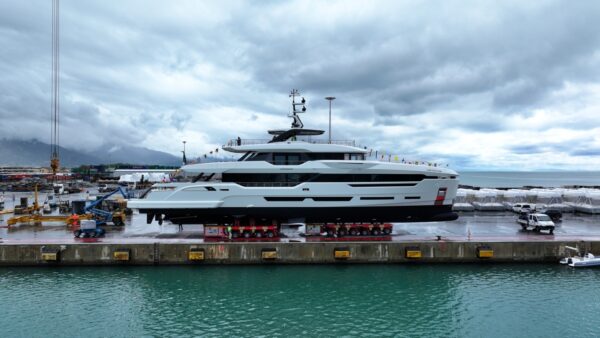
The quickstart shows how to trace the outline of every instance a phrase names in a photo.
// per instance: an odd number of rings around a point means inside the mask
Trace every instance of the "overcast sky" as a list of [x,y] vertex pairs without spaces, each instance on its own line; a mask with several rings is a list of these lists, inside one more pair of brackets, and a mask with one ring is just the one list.
[[[306,98],[308,111],[303,117],[305,127],[327,129],[328,108],[325,96],[338,97],[333,103],[333,139],[353,139],[367,147],[403,156],[447,163],[457,169],[502,169],[507,170],[552,169],[599,170],[600,162],[600,1],[297,1],[92,1],[62,0],[61,5],[61,146],[85,150],[115,144],[132,144],[178,154],[185,139],[189,156],[199,156],[225,143],[228,138],[267,138],[266,129],[289,127],[289,90],[297,87]],[[0,138],[37,139],[50,142],[51,22],[51,0],[14,1],[0,0]]]

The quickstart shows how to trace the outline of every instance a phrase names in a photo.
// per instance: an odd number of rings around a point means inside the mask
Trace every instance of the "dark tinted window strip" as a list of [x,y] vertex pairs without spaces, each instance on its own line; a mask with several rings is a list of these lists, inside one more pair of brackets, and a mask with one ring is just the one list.
[[302,197],[264,197],[265,200],[268,201],[280,202],[295,201],[302,201],[306,198]]
[[360,197],[361,200],[392,200],[395,198],[390,196],[385,196],[383,197]]
[[420,181],[426,178],[432,178],[432,177],[416,174],[319,174],[308,181],[313,182],[411,182]]
[[271,182],[292,185],[304,182],[342,182],[346,183],[363,182],[367,183],[400,182],[417,182],[427,178],[438,178],[434,176],[428,176],[417,174],[324,174],[302,173],[252,174],[248,173],[223,173],[222,182],[254,183],[264,183]]
[[349,201],[353,198],[351,197],[313,197],[311,198],[315,201]]
[[350,184],[350,186],[355,187],[380,187],[399,186],[414,186],[417,184],[415,183],[368,183],[366,184]]
[[419,199],[422,197],[418,196],[405,196],[404,199]]

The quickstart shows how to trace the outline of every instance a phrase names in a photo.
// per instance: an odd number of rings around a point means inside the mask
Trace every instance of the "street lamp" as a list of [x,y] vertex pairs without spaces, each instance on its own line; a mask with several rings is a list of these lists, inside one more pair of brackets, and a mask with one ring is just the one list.
[[329,139],[329,144],[331,144],[331,109],[332,101],[336,99],[336,98],[331,96],[329,97],[325,97],[325,99],[329,101],[329,133],[328,131]]
[[185,149],[186,141],[184,141],[186,140],[182,141],[183,145],[183,164],[186,165],[187,163],[186,155],[185,153]]

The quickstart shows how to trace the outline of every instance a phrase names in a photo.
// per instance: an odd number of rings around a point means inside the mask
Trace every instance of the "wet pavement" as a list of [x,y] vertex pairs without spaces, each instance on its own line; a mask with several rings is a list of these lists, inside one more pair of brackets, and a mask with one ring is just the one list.
[[[600,215],[578,214],[564,213],[562,222],[557,223],[554,235],[522,231],[516,220],[517,215],[509,211],[501,212],[460,212],[459,220],[446,222],[408,223],[395,223],[392,241],[411,241],[436,240],[439,235],[443,240],[522,241],[555,240],[600,240]],[[132,216],[128,216],[124,227],[106,226],[106,236],[96,241],[110,242],[115,241],[123,242],[190,241],[202,241],[203,233],[203,225],[184,225],[182,232],[177,225],[166,222],[160,225],[155,221],[147,225],[145,215],[134,212]],[[6,222],[13,214],[0,214],[0,238],[4,243],[35,242],[80,242],[84,239],[74,239],[70,229],[59,223],[46,223],[41,226],[22,224],[6,228]],[[13,209],[13,203],[19,203],[20,197],[27,196],[32,205],[34,193],[4,193],[5,209]],[[302,235],[303,229],[283,227],[282,231],[285,236],[281,241],[306,241]],[[85,193],[61,196],[62,199],[77,200],[92,198],[97,195],[96,191],[91,190]],[[46,198],[46,193],[40,193],[38,200],[42,205]]]
[[[446,241],[462,241],[467,240],[478,241],[540,241],[567,240],[571,241],[588,240],[600,240],[600,215],[572,214],[563,214],[563,221],[558,223],[553,235],[522,231],[516,220],[514,212],[461,212],[458,220],[449,222],[409,223],[395,223],[392,241],[420,241],[437,240],[437,236]],[[4,243],[59,243],[96,242],[140,243],[155,242],[202,242],[203,225],[184,225],[182,232],[177,225],[166,222],[160,226],[156,221],[147,225],[145,215],[135,213],[128,217],[124,227],[109,226],[105,237],[100,239],[74,239],[70,229],[58,223],[48,223],[41,226],[27,225],[23,224],[10,227],[0,227],[0,240]],[[306,241],[302,235],[303,229],[282,228],[285,237],[280,241]],[[0,224],[5,225],[11,214],[0,215]],[[73,200],[85,198],[86,193],[68,197]],[[12,197],[6,200],[6,209],[12,208]],[[45,198],[42,193],[40,201]],[[19,201],[19,195],[14,200]]]

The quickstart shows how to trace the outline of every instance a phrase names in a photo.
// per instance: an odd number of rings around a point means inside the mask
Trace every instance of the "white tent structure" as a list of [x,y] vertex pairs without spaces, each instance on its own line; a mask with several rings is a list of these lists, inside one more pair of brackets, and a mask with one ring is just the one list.
[[482,189],[475,192],[475,201],[472,203],[475,209],[475,210],[488,211],[504,211],[505,207],[502,203],[498,202],[498,190],[494,189]]
[[498,191],[498,198],[504,206],[506,210],[512,211],[514,203],[521,203],[526,202],[526,191],[521,189],[511,189],[504,191]]
[[473,200],[475,192],[472,190],[459,188],[456,195],[455,202],[453,205],[453,211],[474,211],[475,209],[473,205],[469,201]]
[[537,191],[537,203],[536,208],[540,209],[554,209],[559,210],[562,212],[573,212],[575,208],[571,205],[564,203],[563,196],[564,189],[533,189]]
[[578,203],[575,204],[575,211],[591,214],[600,214],[600,190],[591,190],[586,192],[584,196],[580,199]]
[[581,199],[585,197],[586,191],[585,189],[567,189],[562,192],[563,200],[566,204],[574,205],[580,202]]

